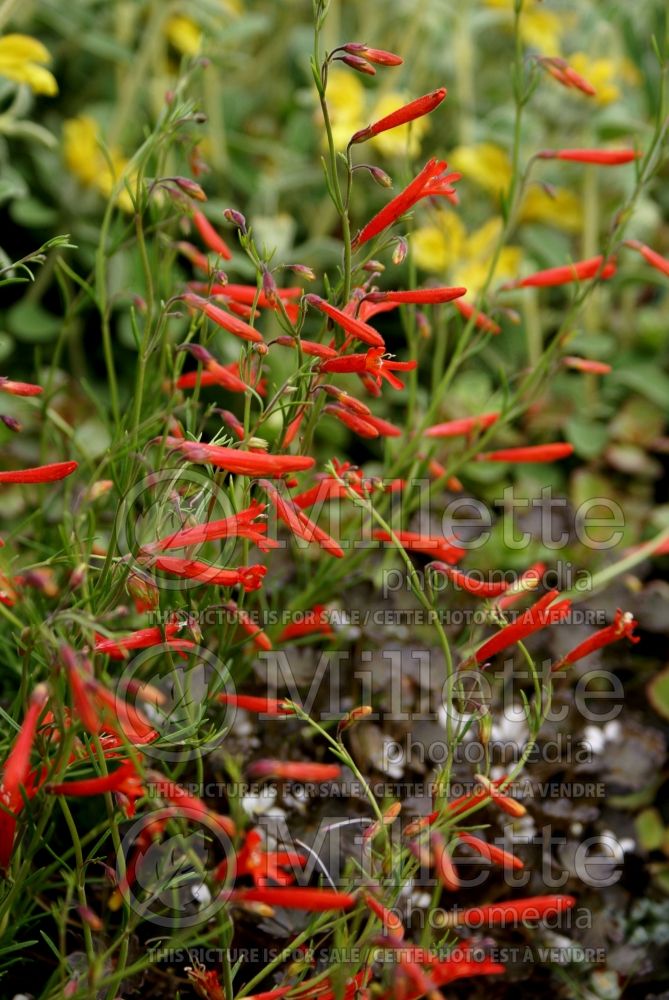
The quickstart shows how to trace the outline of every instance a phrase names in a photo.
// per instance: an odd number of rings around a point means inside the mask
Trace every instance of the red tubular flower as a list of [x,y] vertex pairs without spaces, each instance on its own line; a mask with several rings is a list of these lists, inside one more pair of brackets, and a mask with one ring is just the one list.
[[362,43],[347,43],[341,48],[348,53],[360,56],[368,61],[379,65],[390,66],[397,66],[403,63],[403,58],[394,53],[384,50],[369,47]]
[[195,294],[186,292],[182,297],[187,304],[202,312],[218,326],[248,342],[264,343],[262,335],[254,328],[237,317]]
[[234,706],[248,711],[257,712],[264,715],[271,715],[282,716],[294,714],[294,709],[283,700],[257,696],[222,693],[217,696],[217,699],[220,703]]
[[574,648],[563,657],[551,669],[555,671],[565,668],[597,650],[625,637],[635,643],[640,642],[640,637],[633,634],[638,623],[629,612],[623,613],[621,609],[617,609],[614,620],[612,624],[596,632]]
[[569,443],[560,442],[544,445],[510,448],[481,453],[476,456],[476,461],[496,461],[501,462],[524,463],[550,462],[570,456],[575,448]]
[[374,67],[363,58],[357,55],[347,54],[343,56],[335,57],[350,67],[359,72],[369,75],[376,75],[376,71]]
[[176,381],[176,387],[181,389],[188,388],[193,388],[198,384],[204,387],[214,385],[220,386],[232,392],[246,392],[248,387],[230,367],[221,364],[204,348],[199,345],[191,344],[182,345],[181,350],[188,350],[196,359],[202,363],[203,369],[198,378],[198,372],[191,372],[183,375]]
[[15,381],[10,380],[7,376],[0,376],[0,391],[8,393],[17,396],[33,396],[43,393],[43,388],[39,385]]
[[264,903],[270,906],[314,912],[322,912],[333,910],[349,909],[355,905],[356,899],[353,895],[332,890],[313,888],[278,888],[266,887],[262,888],[235,890],[231,892],[227,898],[233,903]]
[[519,600],[522,596],[530,591],[536,590],[546,570],[546,565],[542,562],[536,562],[530,566],[497,602],[497,606],[500,610],[510,607]]
[[497,421],[500,415],[499,411],[459,419],[431,426],[424,431],[426,437],[447,438],[470,434],[490,427]]
[[[301,338],[299,342],[304,354],[325,359],[337,357],[337,352],[334,348]],[[295,338],[287,335],[283,335],[276,338],[274,342],[288,347],[297,348],[297,342]]]
[[596,89],[584,78],[573,69],[565,60],[560,57],[552,56],[554,57],[541,57],[537,62],[555,79],[564,86],[568,88],[576,88],[588,96],[596,96]]
[[111,639],[97,636],[95,643],[95,652],[108,655],[113,659],[125,659],[129,650],[143,649],[166,643],[173,648],[191,648],[195,645],[193,641],[176,639],[184,627],[184,622],[169,622],[163,627],[155,626],[137,630],[128,636]]
[[560,592],[556,590],[551,590],[528,609],[515,621],[505,626],[495,635],[485,642],[476,652],[473,657],[476,663],[480,664],[500,651],[517,642],[522,641],[530,635],[550,624],[555,624],[564,618],[569,612],[571,608],[571,601],[567,598],[554,603]]
[[403,433],[402,429],[383,419],[371,414],[369,414],[365,419],[367,423],[371,424],[378,432],[379,436],[384,437],[401,437]]
[[227,611],[233,614],[239,626],[252,640],[257,649],[267,651],[272,650],[272,642],[263,630],[251,618],[245,610],[238,607],[235,602],[231,601],[224,605]]
[[256,520],[264,515],[266,505],[253,499],[249,507],[231,516],[180,530],[155,542],[142,547],[142,553],[189,547],[201,543],[232,537],[247,538],[263,550],[276,546],[273,541],[264,537],[267,530],[266,522]]
[[[444,537],[429,536],[410,531],[402,530],[393,532],[405,549],[429,555],[448,563],[455,563],[466,554],[466,550]],[[388,542],[392,541],[390,534],[382,530],[373,530],[373,537],[378,540]]]
[[250,451],[199,442],[183,440],[167,436],[165,440],[168,446],[182,452],[190,462],[212,465],[240,475],[280,477],[287,473],[303,471],[312,467],[315,463],[315,459],[309,456],[278,455],[255,451]]
[[305,296],[304,301],[326,315],[335,323],[347,332],[350,336],[378,349],[383,353],[385,346],[384,340],[378,332],[368,324],[333,306],[319,296],[312,293]]
[[230,870],[235,878],[250,876],[256,888],[268,887],[273,882],[285,886],[295,882],[294,874],[280,870],[288,866],[304,866],[307,860],[306,855],[291,851],[261,851],[262,836],[259,831],[252,830],[247,833],[242,847],[236,853],[231,865],[225,860],[219,864],[214,873],[214,878],[219,881],[224,881]]
[[364,354],[350,354],[326,360],[319,365],[319,371],[337,373],[361,373],[371,375],[377,386],[381,385],[382,379],[387,380],[395,389],[401,389],[405,386],[397,377],[392,374],[395,370],[414,370],[418,363],[414,361],[399,362],[390,360],[384,356],[385,348],[372,348]]
[[24,793],[28,798],[37,791],[30,769],[30,756],[35,738],[37,724],[48,699],[48,691],[45,685],[40,684],[33,690],[23,722],[2,770],[0,782],[0,802],[4,808],[0,812],[0,870],[5,870],[9,864],[14,843],[17,816],[24,805]]
[[444,838],[439,832],[433,832],[430,837],[430,844],[433,861],[437,877],[447,891],[457,891],[460,887],[460,881],[453,863]]
[[195,560],[182,559],[174,557],[160,556],[153,559],[153,564],[158,569],[179,577],[196,580],[203,584],[230,587],[239,585],[247,592],[255,591],[261,587],[267,568],[261,564],[256,564],[229,569],[221,568]]
[[605,262],[602,254],[598,256],[563,266],[543,270],[516,281],[506,283],[502,288],[507,289],[531,287],[552,287],[595,278],[606,281],[616,273],[616,264],[613,258]]
[[364,417],[338,404],[328,404],[323,408],[323,412],[333,416],[355,433],[364,438],[373,439],[379,437],[379,432],[376,427],[372,424]]
[[450,302],[466,294],[467,289],[463,287],[432,287],[412,290],[371,292],[365,298],[373,303],[388,302],[395,304],[438,304]]
[[575,356],[566,356],[561,360],[565,366],[575,370],[592,374],[599,374],[603,375],[612,372],[612,366],[606,363],[582,358]]
[[573,149],[543,150],[537,154],[538,158],[545,159],[553,159],[602,165],[619,165],[626,164],[640,157],[641,153],[637,151],[628,149],[610,150],[571,148]]
[[[118,738],[114,745],[121,745],[124,739],[136,745],[140,745],[153,742],[158,735],[142,712],[133,705],[128,703],[122,698],[110,691],[92,676],[85,678],[86,688],[96,705],[103,720],[103,726],[112,730]],[[191,646],[194,644],[182,642],[182,646]],[[174,649],[177,645],[177,641],[171,644]]]
[[[188,286],[197,292],[208,292],[213,296],[222,295],[243,304],[250,305],[256,304],[260,308],[273,308],[275,303],[268,298],[263,290],[259,292],[256,285],[228,284],[214,284],[210,286],[204,282],[190,282]],[[302,289],[299,285],[285,288],[275,288],[275,294],[281,299],[287,301],[301,297]]]
[[471,595],[486,598],[498,597],[509,588],[509,584],[503,581],[493,582],[488,582],[474,578],[444,563],[434,562],[428,565],[433,570],[444,573],[452,580],[456,587]]
[[624,245],[638,251],[651,266],[664,274],[669,276],[669,260],[650,248],[646,245],[636,240],[626,240]]
[[388,909],[370,892],[364,891],[362,895],[365,903],[372,912],[378,917],[386,931],[400,940],[404,939],[405,930],[401,920],[393,911]]
[[341,775],[341,766],[337,764],[323,764],[304,762],[283,761],[271,759],[262,759],[252,763],[248,768],[248,776],[254,778],[274,778],[282,780],[304,782],[324,782],[338,779]]
[[445,174],[447,165],[445,161],[431,159],[409,185],[372,218],[355,237],[352,245],[355,250],[369,240],[379,234],[412,208],[423,197],[442,196],[454,201],[456,196],[454,190],[449,183],[460,178],[458,173]]
[[209,808],[203,800],[191,794],[180,785],[167,779],[158,772],[154,772],[147,778],[146,785],[151,788],[152,792],[167,802],[176,807],[177,811],[176,816],[180,813],[187,819],[201,820],[203,822],[210,822],[218,826],[230,837],[235,836],[237,831],[234,823],[230,817],[217,813]]
[[566,895],[533,896],[515,901],[473,907],[453,912],[448,915],[448,924],[473,927],[517,925],[520,921],[541,919],[545,917],[553,918],[572,908],[577,901],[574,897]]
[[277,489],[269,482],[262,481],[261,483],[275,508],[280,519],[288,526],[295,536],[310,542],[317,542],[321,548],[338,558],[342,558],[344,553],[339,544],[307,517],[305,513],[289,499],[281,496]]
[[523,862],[516,856],[500,848],[466,832],[460,832],[458,835],[459,840],[474,850],[485,859],[506,869],[511,869],[520,870],[524,868]]
[[92,677],[92,671],[89,661],[83,657],[79,658],[72,648],[64,644],[60,648],[61,659],[65,667],[72,696],[72,702],[76,715],[81,721],[88,732],[95,735],[102,731],[102,721],[98,710],[91,700],[86,685],[86,677]]
[[145,793],[143,781],[134,764],[131,760],[124,760],[116,770],[109,774],[97,777],[50,784],[46,785],[46,791],[52,794],[80,797],[88,797],[110,792],[116,793],[123,797],[126,814],[130,817],[134,816],[136,800],[143,797]]
[[0,471],[0,483],[17,484],[32,484],[53,482],[61,480],[72,474],[78,468],[78,463],[74,461],[69,461],[48,464],[37,467],[18,470],[8,470]]
[[227,260],[232,259],[232,253],[226,244],[203,213],[199,210],[193,210],[193,220],[198,231],[205,245],[214,253]]
[[363,142],[388,130],[401,126],[426,115],[430,113],[438,107],[446,97],[446,88],[440,88],[401,107],[354,134],[350,140],[349,145]]
[[474,325],[485,332],[495,335],[501,333],[501,327],[485,314],[475,308],[472,304],[460,299],[455,299],[453,305],[467,321],[474,315]]
[[328,619],[324,604],[317,604],[303,616],[302,620],[286,625],[279,637],[279,643],[314,634],[329,635],[335,634]]

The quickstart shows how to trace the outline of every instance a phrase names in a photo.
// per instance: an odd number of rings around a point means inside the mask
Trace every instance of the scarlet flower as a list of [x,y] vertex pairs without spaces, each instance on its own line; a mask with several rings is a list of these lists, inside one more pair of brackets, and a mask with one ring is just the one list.
[[509,583],[502,581],[492,581],[478,580],[444,563],[438,562],[429,563],[429,568],[447,575],[457,587],[474,596],[485,598],[497,597],[504,593],[509,587]]
[[222,238],[216,231],[202,211],[198,210],[193,210],[193,220],[198,231],[205,245],[212,251],[227,260],[232,259],[232,253]]
[[183,649],[192,648],[195,644],[191,641],[176,638],[184,627],[184,622],[167,622],[164,627],[154,626],[137,630],[126,636],[111,639],[97,636],[95,643],[95,652],[108,655],[113,659],[125,659],[130,650],[149,648],[164,643],[175,649]]
[[409,185],[386,205],[383,209],[372,218],[355,237],[352,245],[355,250],[366,242],[380,233],[412,208],[420,200],[427,197],[442,196],[454,201],[456,197],[454,189],[450,186],[451,182],[459,179],[460,175],[456,173],[446,174],[446,161],[431,159]]
[[355,433],[364,438],[373,439],[379,437],[379,431],[368,419],[339,404],[328,404],[323,408],[323,412],[333,416]]
[[386,931],[401,940],[404,936],[405,932],[404,927],[401,920],[393,911],[388,909],[370,892],[364,891],[362,895],[365,903],[369,908],[381,921]]
[[9,864],[13,847],[16,827],[16,819],[24,805],[24,793],[28,798],[36,792],[34,778],[30,770],[30,756],[34,741],[38,722],[48,698],[48,692],[45,685],[41,684],[36,686],[31,695],[29,704],[20,730],[5,763],[0,781],[0,802],[4,808],[0,812],[0,870],[5,870]]
[[515,901],[471,907],[448,914],[448,924],[473,927],[488,926],[505,926],[527,920],[537,920],[547,916],[553,918],[570,909],[575,905],[577,899],[568,895],[543,896],[529,897]]
[[[405,549],[409,551],[415,551],[435,557],[449,563],[457,562],[460,558],[466,554],[466,550],[444,537],[429,536],[410,531],[402,530],[393,532]],[[378,540],[388,542],[392,540],[388,532],[381,530],[373,530],[373,537]]]
[[669,260],[650,248],[646,245],[636,240],[626,240],[625,245],[638,251],[650,265],[664,274],[669,276]]
[[142,547],[143,553],[188,547],[205,542],[232,537],[247,538],[263,550],[271,548],[275,543],[264,537],[268,527],[264,521],[258,521],[263,515],[267,505],[253,500],[248,508],[228,517],[183,529],[161,539]]
[[574,451],[573,445],[563,442],[551,444],[503,449],[477,454],[476,461],[493,461],[519,463],[532,462],[549,462],[570,456]]
[[547,625],[557,623],[569,613],[571,606],[571,600],[564,599],[552,604],[560,593],[556,590],[551,590],[528,609],[515,621],[503,627],[500,631],[485,642],[476,652],[473,657],[478,665],[509,646],[523,640],[529,636]]
[[341,775],[341,766],[337,764],[323,764],[304,762],[283,761],[271,759],[262,759],[252,763],[248,768],[249,776],[255,778],[274,778],[282,780],[304,782],[324,782],[338,779]]
[[620,165],[628,163],[640,157],[641,153],[635,150],[626,149],[610,150],[571,148],[573,149],[543,150],[537,154],[538,158],[545,159],[554,159],[603,165]]
[[214,465],[236,474],[251,476],[274,476],[279,477],[287,473],[301,471],[311,468],[315,463],[315,459],[309,456],[278,455],[255,451],[250,451],[200,442],[183,440],[167,436],[164,441],[171,447],[182,452],[190,462]]
[[430,841],[431,852],[434,866],[437,876],[446,890],[453,891],[457,891],[460,887],[460,881],[453,863],[444,838],[441,834],[435,831],[431,834]]
[[[443,958],[421,947],[407,944],[399,937],[388,934],[375,940],[378,946],[394,951],[399,973],[393,985],[392,1000],[419,1000],[424,996],[435,997],[437,988],[458,980],[479,975],[499,974],[505,972],[505,967],[488,958],[477,958],[470,952],[458,947],[453,955]],[[429,975],[423,972],[421,965],[429,966]]]
[[409,290],[370,292],[365,298],[373,303],[388,302],[395,304],[437,304],[450,302],[466,294],[467,289],[463,287],[432,287],[428,288]]
[[285,642],[294,639],[314,634],[329,635],[334,634],[326,613],[325,606],[321,604],[317,604],[298,621],[286,625],[279,637],[279,642]]
[[52,794],[80,797],[88,797],[110,792],[114,792],[123,797],[126,815],[132,817],[135,813],[137,799],[141,798],[146,794],[143,782],[132,760],[124,760],[116,770],[106,775],[93,778],[75,780],[59,783],[51,783],[46,786],[46,791]]
[[[337,352],[334,348],[311,341],[300,338],[299,343],[304,354],[325,359],[337,357]],[[297,348],[297,339],[287,335],[283,335],[276,338],[274,342],[284,346]]]
[[362,341],[383,352],[385,348],[384,340],[378,332],[366,323],[333,306],[316,294],[311,293],[304,296],[304,301],[328,316],[331,320],[343,329],[352,337]]
[[151,788],[152,792],[164,800],[177,808],[177,815],[181,814],[184,818],[210,822],[220,827],[229,837],[236,836],[236,826],[230,817],[217,813],[209,808],[201,798],[193,795],[180,785],[167,779],[158,772],[154,772],[147,778],[146,785]]
[[[299,306],[290,300],[300,297],[303,289],[297,285],[285,288],[274,288],[274,294],[271,298],[262,290],[258,291],[257,286],[253,285],[229,284],[216,284],[210,285],[204,282],[194,282],[189,282],[189,288],[196,292],[205,293],[227,305],[233,312],[235,306],[281,309],[276,299],[281,299],[290,319],[294,322],[299,312]],[[248,314],[252,312],[249,307]]]
[[400,437],[403,433],[402,429],[383,419],[372,414],[369,414],[365,419],[367,423],[371,424],[378,432],[379,436],[386,437]]
[[322,549],[339,558],[343,557],[344,553],[340,545],[306,516],[306,514],[289,499],[281,496],[277,489],[269,482],[262,481],[261,483],[275,508],[280,519],[288,526],[295,536],[310,542],[317,542]]
[[280,870],[288,866],[303,866],[307,860],[306,855],[291,851],[261,851],[262,836],[259,831],[253,830],[247,833],[242,847],[235,854],[232,864],[225,860],[219,864],[214,873],[214,878],[219,881],[224,881],[231,868],[234,878],[250,876],[256,888],[268,887],[273,882],[285,886],[295,882],[294,874]]
[[0,376],[0,391],[19,396],[33,396],[43,393],[43,388],[35,384],[13,381],[5,376]]
[[446,88],[441,88],[421,97],[399,108],[356,133],[351,137],[349,145],[363,142],[388,130],[401,126],[426,115],[430,113],[440,105],[446,96]]
[[314,912],[322,912],[333,910],[349,909],[355,905],[356,899],[353,895],[332,890],[313,888],[280,888],[267,887],[261,888],[234,890],[227,897],[232,903],[264,903],[270,906]]
[[275,715],[280,716],[294,714],[294,710],[285,700],[256,696],[221,693],[217,696],[217,700],[223,704],[231,705],[248,711],[257,712],[264,715]]
[[500,610],[510,607],[519,600],[522,596],[530,591],[536,590],[546,570],[546,565],[542,562],[536,562],[529,567],[523,573],[512,587],[496,602],[497,606]]
[[592,374],[609,374],[612,370],[612,366],[606,363],[582,358],[575,356],[566,356],[562,359],[562,363],[567,367],[576,370]]
[[320,363],[319,370],[323,372],[342,373],[362,373],[370,375],[374,380],[377,386],[381,385],[382,379],[386,379],[394,388],[401,389],[405,386],[392,372],[398,370],[406,371],[415,369],[417,365],[416,360],[403,362],[393,361],[384,356],[384,348],[379,347],[368,350],[365,354],[351,354],[326,360]]
[[486,429],[494,424],[498,419],[500,415],[499,411],[454,420],[432,426],[426,429],[425,436],[439,438],[444,438],[467,435],[480,430]]
[[613,623],[599,630],[574,648],[564,656],[553,666],[552,670],[556,671],[564,668],[591,654],[591,653],[624,637],[635,643],[640,642],[640,637],[633,634],[638,623],[629,612],[623,613],[621,609],[617,609]]
[[234,601],[226,602],[225,609],[233,615],[242,630],[252,639],[255,646],[261,650],[268,651],[272,649],[272,642],[266,634],[251,618],[245,610],[238,607]]
[[616,264],[613,258],[605,262],[602,254],[598,256],[563,266],[548,269],[537,272],[522,279],[507,283],[502,288],[507,289],[530,287],[551,287],[565,285],[573,282],[596,278],[602,280],[606,280],[612,277],[616,272]]
[[348,43],[341,47],[345,51],[351,54],[358,55],[371,62],[379,65],[390,66],[397,66],[403,63],[402,57],[393,53],[387,51],[369,47],[362,43]]
[[74,461],[47,464],[42,466],[18,470],[8,470],[0,471],[0,483],[19,484],[47,483],[61,480],[72,474],[78,468],[78,463]]
[[474,325],[485,332],[495,335],[501,333],[501,327],[485,314],[480,311],[475,309],[473,305],[461,299],[455,299],[453,305],[467,321],[474,315]]
[[575,88],[589,96],[596,96],[596,89],[584,78],[573,69],[565,60],[560,57],[552,56],[554,57],[541,57],[538,61],[541,66],[546,69],[551,76],[564,86],[568,88]]
[[199,345],[191,344],[186,344],[181,346],[181,350],[188,350],[196,359],[202,363],[204,369],[198,376],[198,372],[191,372],[180,376],[176,383],[176,387],[181,389],[194,387],[198,384],[205,386],[217,385],[234,392],[246,392],[248,387],[229,366],[220,364],[207,350]]
[[187,304],[200,311],[220,327],[247,341],[258,343],[264,343],[262,335],[254,328],[237,317],[195,294],[186,292],[182,297]]
[[196,580],[203,584],[229,587],[241,585],[246,593],[260,588],[267,569],[264,565],[256,564],[229,569],[221,568],[200,561],[164,556],[158,556],[151,562],[156,568],[179,577]]
[[523,862],[516,856],[500,848],[466,832],[459,832],[458,837],[460,841],[470,847],[485,859],[506,869],[513,868],[511,869],[520,870],[524,868]]

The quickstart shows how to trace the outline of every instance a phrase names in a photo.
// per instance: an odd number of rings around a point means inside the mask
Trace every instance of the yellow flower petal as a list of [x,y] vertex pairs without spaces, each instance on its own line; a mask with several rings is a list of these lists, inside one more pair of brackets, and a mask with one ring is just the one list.
[[39,63],[51,63],[51,57],[47,48],[38,40],[30,36],[19,34],[8,34],[0,38],[0,64],[6,60],[29,61]]
[[54,75],[41,64],[52,61],[49,52],[41,42],[29,36],[18,34],[11,34],[0,38],[0,75],[15,82],[27,84],[35,93],[53,96],[59,91]]
[[519,217],[522,222],[540,222],[555,226],[568,232],[579,232],[582,225],[582,207],[580,199],[570,190],[562,188],[554,188],[551,193],[539,186],[532,186],[527,191],[521,206]]
[[568,61],[573,68],[590,82],[596,91],[594,99],[599,105],[606,105],[612,103],[620,98],[621,93],[617,80],[624,79],[625,72],[623,63],[616,59],[608,58],[601,58],[591,59],[585,53],[577,52],[570,56]]
[[183,55],[190,56],[196,55],[200,52],[202,41],[202,32],[199,26],[192,19],[179,15],[173,15],[166,20],[164,28],[165,35],[172,46]]
[[463,174],[463,178],[478,184],[486,190],[496,194],[507,191],[510,184],[512,175],[511,162],[505,150],[492,143],[482,143],[475,145],[468,145],[456,147],[448,158],[449,166]]
[[[118,179],[126,169],[128,161],[115,149],[109,150],[109,161],[98,144],[99,130],[96,121],[89,116],[80,116],[64,122],[63,133],[63,145],[65,162],[71,171],[85,187],[94,187],[106,198],[111,195]],[[117,200],[120,207],[125,211],[129,212],[133,210],[132,199],[124,188],[119,194]],[[129,183],[133,184],[133,177],[128,177]]]

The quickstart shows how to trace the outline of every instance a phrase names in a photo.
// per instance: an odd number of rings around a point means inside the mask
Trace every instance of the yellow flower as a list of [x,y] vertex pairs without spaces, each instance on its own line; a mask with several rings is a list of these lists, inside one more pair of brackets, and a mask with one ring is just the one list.
[[[403,125],[383,133],[375,137],[371,141],[381,154],[388,157],[400,156],[408,152],[409,156],[416,157],[420,152],[422,138],[429,129],[428,119],[424,117],[416,120],[410,124]],[[403,93],[391,92],[380,98],[373,108],[369,117],[369,121],[377,121],[409,102],[412,98]]]
[[471,181],[478,184],[486,190],[497,195],[504,193],[508,190],[512,176],[512,165],[507,153],[500,147],[492,143],[481,143],[476,145],[456,147],[448,158],[449,166],[463,174],[463,179]]
[[570,190],[563,188],[552,188],[550,193],[541,186],[533,185],[527,191],[520,208],[519,219],[523,222],[541,222],[553,225],[568,232],[576,232],[581,229],[582,221],[582,207],[580,199]]
[[173,15],[166,20],[164,28],[165,34],[170,44],[181,54],[187,56],[193,56],[198,54],[201,48],[202,40],[202,32],[197,23],[188,17],[179,15]]
[[[440,212],[438,225],[417,229],[411,236],[412,253],[417,266],[432,273],[448,272],[448,280],[454,284],[466,287],[470,295],[474,295],[484,286],[501,232],[503,223],[500,217],[493,218],[468,236],[460,219],[453,211]],[[517,277],[522,251],[518,246],[504,247],[498,257],[493,277],[496,282]]]
[[[115,149],[109,150],[109,161],[100,147],[99,142],[100,135],[98,126],[94,119],[86,115],[64,121],[64,155],[67,166],[85,187],[93,187],[107,198],[111,195],[117,181],[127,166],[128,161]],[[129,212],[133,211],[132,199],[124,188],[118,196],[118,204],[125,211]],[[132,177],[127,179],[132,183]]]
[[570,56],[568,61],[573,68],[590,82],[596,91],[594,100],[601,105],[607,105],[619,99],[622,94],[618,83],[622,82],[632,86],[638,86],[641,80],[638,70],[631,61],[625,58],[591,58],[583,52],[577,52]]
[[364,120],[365,100],[365,90],[362,84],[353,71],[334,68],[328,72],[327,95],[327,101],[332,127],[334,141],[336,149],[344,149],[353,133],[368,123]]
[[[539,6],[537,0],[525,0],[520,20],[520,35],[525,44],[536,49],[544,55],[559,55],[562,37],[563,33],[573,24],[573,17],[567,17]],[[514,12],[514,0],[486,0],[487,5],[502,12],[510,25],[512,23]]]
[[51,62],[50,54],[44,45],[32,37],[20,34],[10,34],[0,38],[0,75],[15,82],[27,84],[35,93],[53,96],[59,91],[54,75],[42,65]]

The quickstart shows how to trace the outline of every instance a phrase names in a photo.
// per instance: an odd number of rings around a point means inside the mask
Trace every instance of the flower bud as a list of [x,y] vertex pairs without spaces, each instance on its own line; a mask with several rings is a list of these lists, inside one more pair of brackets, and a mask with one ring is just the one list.
[[340,58],[345,64],[359,72],[369,75],[376,75],[376,71],[372,65],[360,56],[352,55],[346,55]]
[[223,217],[232,225],[238,228],[243,234],[247,234],[247,225],[244,215],[233,209],[229,208],[223,211]]
[[393,264],[398,265],[403,263],[408,253],[408,240],[404,237],[397,237],[395,241],[395,249],[393,250],[392,259]]

